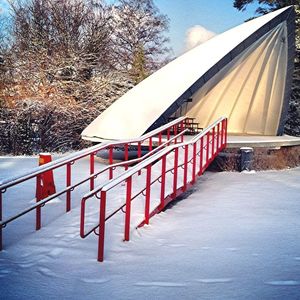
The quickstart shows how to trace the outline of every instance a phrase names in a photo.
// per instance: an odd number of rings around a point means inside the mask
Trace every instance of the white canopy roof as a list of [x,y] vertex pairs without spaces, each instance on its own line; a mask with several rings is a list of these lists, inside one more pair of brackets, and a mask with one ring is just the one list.
[[[285,20],[287,16],[293,9],[292,7],[287,7],[242,24],[222,34],[218,35],[177,58],[144,80],[121,97],[116,101],[87,127],[82,133],[82,138],[96,141],[100,139],[105,139],[114,140],[132,138],[140,136],[144,133],[169,110],[172,114],[176,109],[170,110],[170,107],[176,105],[176,101],[181,98],[181,102],[177,106],[196,92],[210,79],[222,69],[231,61],[266,33]],[[284,19],[277,18],[284,14]]]

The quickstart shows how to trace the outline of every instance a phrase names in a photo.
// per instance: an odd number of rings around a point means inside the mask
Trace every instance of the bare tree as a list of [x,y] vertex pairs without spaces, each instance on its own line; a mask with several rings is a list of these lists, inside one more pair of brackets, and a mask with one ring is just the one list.
[[[31,62],[35,57],[39,58],[35,62],[41,62],[41,64],[36,64],[37,68],[48,69],[50,76],[77,77],[84,80],[90,76],[94,69],[109,69],[111,48],[110,37],[110,31],[108,24],[110,17],[110,11],[102,1],[89,0],[85,1],[77,0],[38,0],[20,1],[11,2],[13,16],[14,20],[13,35],[15,40],[14,51],[18,56],[24,56],[24,61]],[[31,69],[26,64],[26,70]]]
[[162,56],[168,51],[165,45],[167,40],[163,34],[167,27],[167,18],[161,15],[151,0],[120,0],[116,6],[108,5],[102,0],[10,0],[11,8],[11,33],[12,41],[5,56],[5,71],[1,72],[0,91],[0,151],[18,153],[31,153],[37,151],[63,151],[80,148],[83,144],[79,134],[94,118],[136,83],[153,71],[162,60]]
[[154,4],[152,0],[119,0],[113,8],[113,14],[114,42],[116,46],[116,59],[120,68],[129,72],[137,82],[141,80],[160,66],[162,61],[169,52],[169,49],[165,46],[169,39],[164,35],[168,28],[168,20],[167,16],[160,13],[158,9]]

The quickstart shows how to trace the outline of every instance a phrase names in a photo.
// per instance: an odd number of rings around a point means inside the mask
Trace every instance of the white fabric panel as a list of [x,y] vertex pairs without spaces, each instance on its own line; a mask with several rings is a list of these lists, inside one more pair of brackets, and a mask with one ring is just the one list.
[[105,139],[120,139],[137,137],[143,134],[184,92],[210,69],[228,53],[265,24],[290,7],[287,7],[245,23],[213,38],[205,43],[200,45],[174,60],[164,67],[150,76],[132,89],[120,98],[89,125],[82,133],[83,138],[99,137]]
[[253,134],[276,135],[282,108],[284,96],[285,82],[287,63],[287,31],[286,22],[283,22],[260,39],[235,59],[213,78],[206,83],[204,87],[193,96],[193,102],[189,104],[187,114],[188,116],[196,118],[201,127],[206,127],[215,120],[221,116],[225,116],[229,118],[228,127],[229,133],[238,134]]

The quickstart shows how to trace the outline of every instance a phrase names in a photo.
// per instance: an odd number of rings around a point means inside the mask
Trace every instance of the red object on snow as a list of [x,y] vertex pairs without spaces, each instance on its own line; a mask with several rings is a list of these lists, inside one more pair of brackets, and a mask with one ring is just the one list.
[[[38,202],[43,199],[47,198],[47,197],[56,193],[56,190],[54,182],[53,172],[51,169],[50,171],[46,171],[36,177],[36,202]],[[52,161],[52,157],[50,153],[40,153],[39,156],[39,166],[43,165]],[[36,212],[36,230],[39,230],[41,227],[41,207],[37,207]]]

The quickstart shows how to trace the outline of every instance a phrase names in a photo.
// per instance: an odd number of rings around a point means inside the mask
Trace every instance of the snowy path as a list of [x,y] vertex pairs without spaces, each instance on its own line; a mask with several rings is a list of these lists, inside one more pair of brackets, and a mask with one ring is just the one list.
[[[109,221],[106,228],[105,261],[101,264],[96,261],[97,241],[96,235],[83,240],[79,236],[79,208],[77,202],[70,214],[63,214],[63,205],[52,206],[61,208],[61,212],[50,216],[47,225],[38,232],[34,232],[29,217],[25,224],[31,229],[21,237],[17,235],[8,239],[8,245],[4,251],[0,253],[0,299],[189,299],[300,299],[300,294],[300,168],[292,170],[264,172],[253,174],[225,173],[206,173],[196,184],[183,201],[179,201],[171,208],[153,218],[150,225],[133,232],[131,242],[123,243],[123,215]],[[0,179],[16,165],[16,161],[25,168],[37,162],[30,158],[24,159],[0,158]],[[9,232],[13,232],[14,228],[20,228],[20,224],[10,224],[4,231],[6,245]]]

